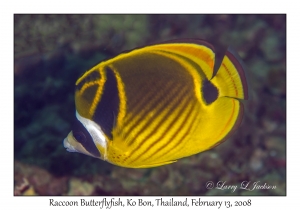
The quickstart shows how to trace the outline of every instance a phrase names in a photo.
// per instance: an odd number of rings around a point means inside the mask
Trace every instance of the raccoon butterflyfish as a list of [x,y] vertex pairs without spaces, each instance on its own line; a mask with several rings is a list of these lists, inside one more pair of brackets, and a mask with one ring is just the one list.
[[152,45],[130,51],[100,63],[85,73],[77,80],[75,90],[76,120],[70,133],[64,141],[64,147],[70,152],[78,152],[105,160],[115,165],[132,168],[143,168],[154,167],[175,162],[179,159],[207,150],[217,145],[222,141],[240,125],[243,113],[243,104],[239,101],[248,98],[247,85],[241,61],[237,54],[230,47],[226,52],[218,70],[214,71],[215,56],[214,49],[212,45],[202,40],[177,40],[175,41]]

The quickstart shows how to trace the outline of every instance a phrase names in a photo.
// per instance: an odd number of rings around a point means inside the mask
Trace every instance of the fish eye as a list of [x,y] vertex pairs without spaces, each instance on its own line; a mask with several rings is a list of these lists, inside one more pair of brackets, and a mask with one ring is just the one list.
[[86,137],[83,133],[79,131],[80,132],[73,132],[73,135],[76,140],[80,143],[82,144],[86,142]]

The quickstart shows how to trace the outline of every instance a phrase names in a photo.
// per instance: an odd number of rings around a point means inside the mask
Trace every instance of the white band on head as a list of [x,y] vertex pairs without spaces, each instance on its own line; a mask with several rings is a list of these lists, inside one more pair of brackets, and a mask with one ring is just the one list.
[[103,154],[105,160],[106,158],[106,156],[107,142],[102,130],[99,125],[94,122],[93,121],[83,117],[76,111],[76,116],[77,118],[83,125],[87,130],[91,136],[95,144],[99,144],[104,148],[105,152],[105,154]]

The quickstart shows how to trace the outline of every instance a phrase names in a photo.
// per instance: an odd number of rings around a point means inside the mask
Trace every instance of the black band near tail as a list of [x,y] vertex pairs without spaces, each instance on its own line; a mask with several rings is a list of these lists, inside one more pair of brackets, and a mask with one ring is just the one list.
[[205,79],[203,82],[202,87],[203,98],[204,100],[208,105],[212,103],[217,99],[219,94],[218,90],[209,80]]

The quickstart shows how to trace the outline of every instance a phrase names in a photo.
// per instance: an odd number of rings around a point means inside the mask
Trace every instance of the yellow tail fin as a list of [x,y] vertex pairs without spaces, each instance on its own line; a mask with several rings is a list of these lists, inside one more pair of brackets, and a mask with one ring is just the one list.
[[211,81],[218,89],[219,91],[219,97],[225,96],[240,99],[248,99],[248,88],[245,74],[242,62],[240,58],[236,52],[231,48],[228,48],[226,52],[222,62],[216,74]]

